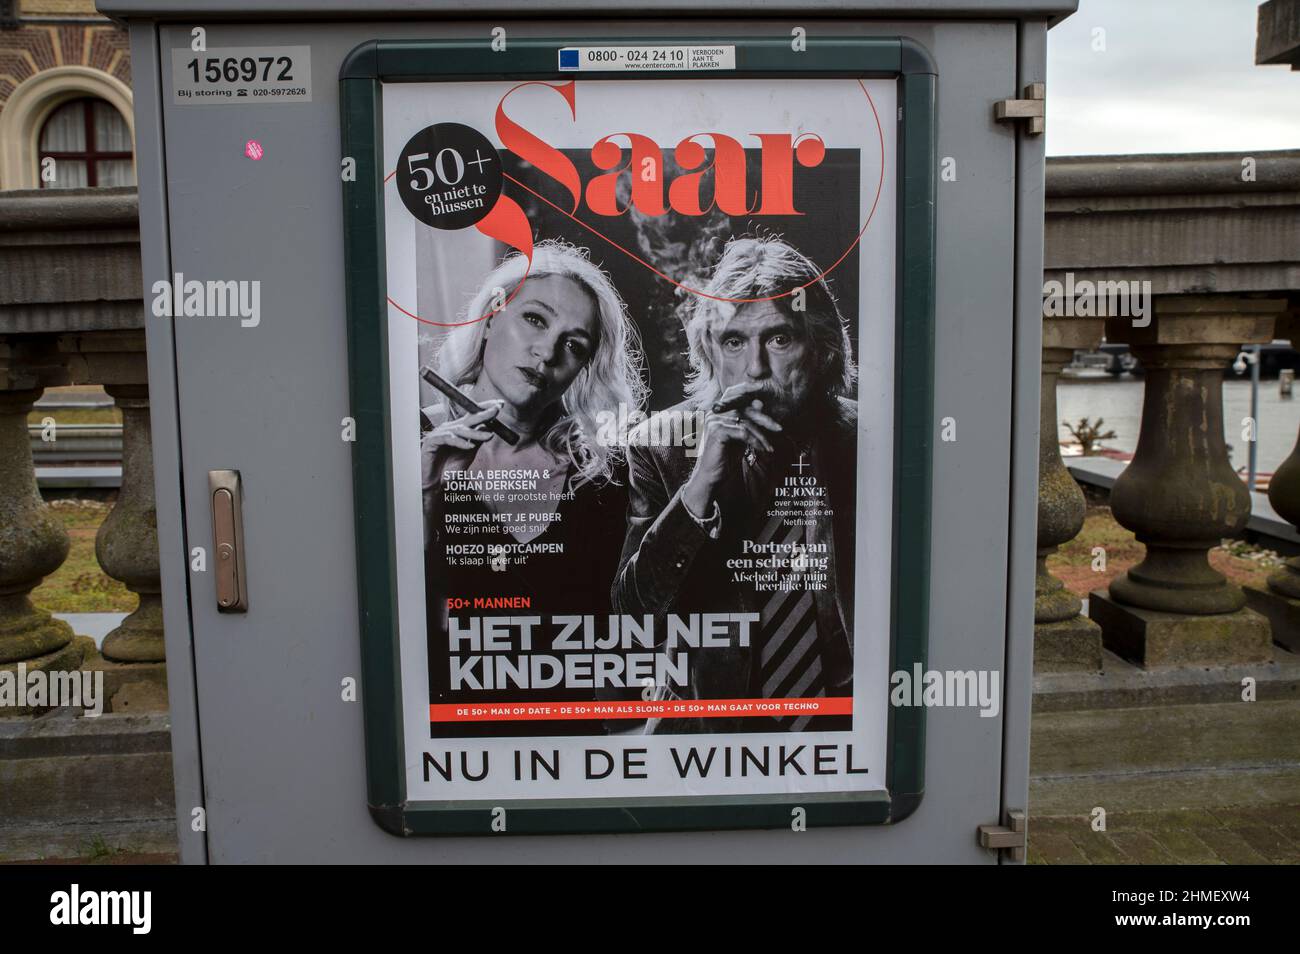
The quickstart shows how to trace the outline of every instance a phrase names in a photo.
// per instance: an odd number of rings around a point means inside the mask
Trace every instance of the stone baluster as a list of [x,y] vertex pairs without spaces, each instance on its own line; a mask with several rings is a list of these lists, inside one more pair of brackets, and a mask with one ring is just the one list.
[[1102,663],[1101,629],[1091,620],[1081,615],[1082,602],[1047,570],[1046,560],[1059,546],[1075,538],[1084,524],[1086,502],[1081,489],[1064,465],[1060,453],[1056,387],[1061,372],[1077,350],[1094,348],[1102,341],[1103,321],[1098,318],[1043,318],[1040,437],[1035,608],[1034,668],[1036,672],[1078,671],[1100,671]]
[[115,400],[123,415],[123,454],[121,487],[117,503],[96,534],[96,556],[101,566],[108,575],[123,582],[139,599],[139,607],[105,638],[102,649],[105,658],[120,662],[161,662],[165,660],[151,438],[148,390],[144,385],[109,385],[106,390]]
[[[69,550],[69,539],[65,530],[43,501],[38,491],[26,417],[46,386],[64,383],[67,375],[56,354],[46,342],[29,339],[22,343],[0,337],[0,669],[15,671],[21,662],[27,671],[67,671],[80,667],[85,649],[68,625],[33,605],[30,592],[63,564]],[[16,714],[19,710],[0,706],[0,715]]]
[[[1266,587],[1244,586],[1248,606],[1270,619],[1274,641],[1292,652],[1300,652],[1300,556],[1293,556],[1286,560],[1284,566],[1268,578]],[[1275,511],[1294,526],[1300,527],[1300,437],[1294,448],[1269,481],[1268,500]],[[1279,320],[1276,337],[1290,339],[1293,349],[1300,350],[1300,309],[1292,308],[1283,319]]]
[[158,548],[144,332],[84,333],[66,338],[62,344],[69,355],[74,379],[100,382],[119,405],[123,416],[123,453],[121,489],[116,503],[96,535],[96,555],[105,573],[121,581],[140,598],[138,608],[103,639],[102,654],[110,663],[161,664],[165,659]]
[[1145,386],[1140,435],[1134,458],[1111,491],[1111,509],[1118,523],[1133,531],[1146,548],[1145,559],[1112,582],[1109,590],[1090,593],[1089,615],[1101,625],[1105,647],[1148,668],[1255,663],[1272,659],[1268,620],[1245,606],[1245,594],[1209,565],[1208,550],[1244,529],[1250,510],[1250,494],[1229,463],[1223,422],[1222,375],[1243,344],[1268,343],[1286,301],[1212,296],[1171,296],[1155,300],[1153,316],[1140,326],[1132,318],[1107,318],[1106,340],[1127,343],[1144,368]]

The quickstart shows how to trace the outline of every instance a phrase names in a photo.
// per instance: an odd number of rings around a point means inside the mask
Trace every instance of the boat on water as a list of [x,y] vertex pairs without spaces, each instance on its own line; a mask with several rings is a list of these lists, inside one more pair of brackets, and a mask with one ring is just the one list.
[[[1263,493],[1267,493],[1274,472],[1266,472],[1258,471],[1256,474],[1254,491]],[[1236,472],[1243,482],[1246,482],[1248,478],[1248,467],[1241,467]]]

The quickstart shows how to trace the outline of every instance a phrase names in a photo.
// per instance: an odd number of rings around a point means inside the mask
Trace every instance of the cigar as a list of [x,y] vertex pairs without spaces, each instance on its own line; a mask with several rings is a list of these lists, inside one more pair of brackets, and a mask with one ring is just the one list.
[[737,396],[725,401],[719,399],[711,404],[711,410],[715,413],[725,413],[729,411],[736,410],[750,405],[755,400],[761,400],[761,392],[757,393],[750,393]]
[[[488,410],[467,396],[451,383],[427,366],[420,371],[421,378],[442,393],[455,405],[467,414],[475,414]],[[519,443],[521,436],[499,420],[492,418],[478,425],[494,434],[513,446]]]

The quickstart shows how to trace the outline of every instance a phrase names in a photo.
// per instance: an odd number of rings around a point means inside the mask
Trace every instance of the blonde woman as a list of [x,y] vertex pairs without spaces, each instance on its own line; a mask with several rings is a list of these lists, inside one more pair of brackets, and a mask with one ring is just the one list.
[[[423,410],[431,428],[422,439],[431,684],[434,702],[554,701],[595,698],[590,689],[537,691],[511,687],[486,693],[448,684],[447,599],[527,597],[530,615],[608,614],[610,583],[621,552],[627,502],[622,449],[596,441],[598,415],[641,408],[645,392],[637,333],[611,280],[578,248],[549,240],[536,245],[531,264],[520,254],[507,258],[484,278],[464,315],[487,318],[452,329],[437,352],[435,370],[487,410],[467,416],[444,401]],[[513,734],[525,728],[519,724],[454,725],[454,734]],[[521,437],[513,446],[482,426],[492,418]],[[576,723],[550,723],[548,728],[584,734],[601,729]],[[548,652],[548,647],[534,642],[531,652]]]

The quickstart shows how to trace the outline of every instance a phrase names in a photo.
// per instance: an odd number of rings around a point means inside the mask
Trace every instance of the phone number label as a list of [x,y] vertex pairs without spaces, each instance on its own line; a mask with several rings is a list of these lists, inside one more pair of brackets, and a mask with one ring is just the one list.
[[735,69],[735,47],[724,45],[704,46],[613,46],[560,48],[558,68],[562,71],[656,71],[662,70],[715,71]]
[[173,103],[181,105],[201,105],[230,103],[251,104],[310,102],[312,97],[310,47],[306,46],[224,48],[199,51],[182,48],[172,50],[172,71]]

